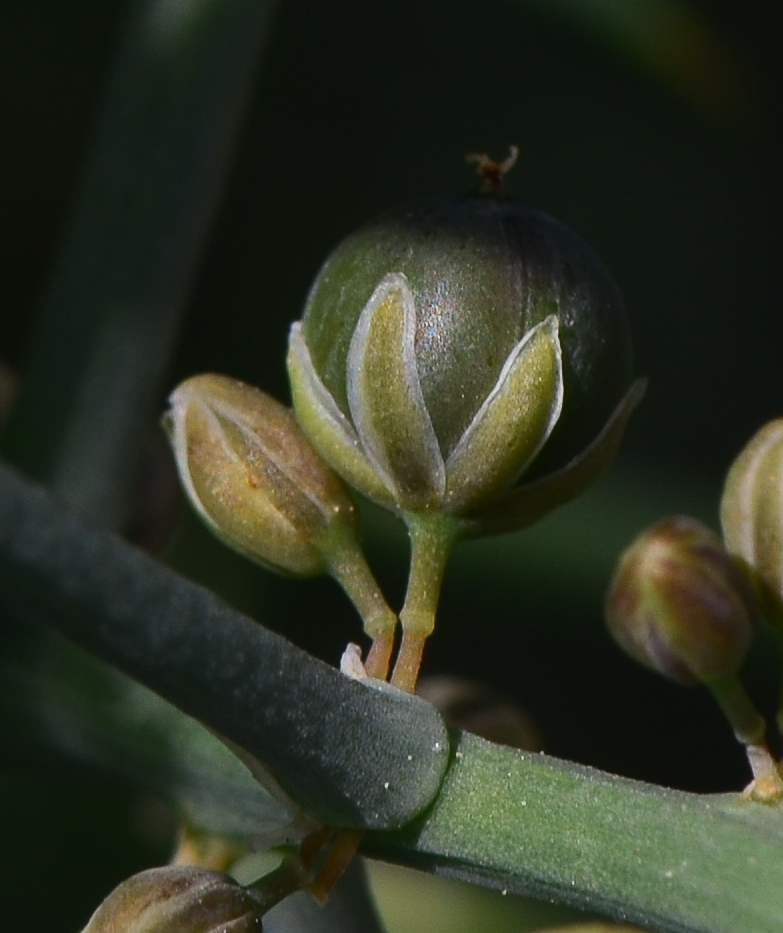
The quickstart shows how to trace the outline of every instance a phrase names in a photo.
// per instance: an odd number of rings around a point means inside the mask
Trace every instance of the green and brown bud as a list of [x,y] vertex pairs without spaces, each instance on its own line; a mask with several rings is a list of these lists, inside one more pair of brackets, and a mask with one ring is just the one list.
[[552,217],[514,200],[483,196],[442,198],[390,212],[348,237],[326,261],[309,295],[303,319],[292,328],[288,363],[296,415],[317,450],[350,484],[375,501],[402,514],[440,514],[458,518],[469,535],[511,530],[535,520],[588,485],[610,461],[641,387],[631,388],[631,342],[623,302],[610,275],[586,243]]
[[230,546],[266,567],[291,575],[306,576],[328,573],[337,579],[356,606],[371,637],[392,632],[396,622],[395,614],[388,608],[365,561],[359,542],[357,512],[346,485],[315,451],[299,427],[292,411],[261,391],[229,377],[207,374],[186,379],[170,396],[170,409],[164,419],[183,485],[194,508],[215,533]]
[[745,577],[725,548],[719,536],[696,520],[686,517],[673,517],[660,522],[638,537],[621,556],[607,595],[606,614],[609,629],[620,645],[639,662],[682,684],[719,682],[733,676],[741,665],[752,639],[754,614],[752,597]]
[[571,924],[548,929],[547,933],[646,933],[641,928],[624,924],[617,924],[609,922],[596,921],[594,922]]
[[258,933],[262,930],[261,909],[257,900],[226,874],[205,869],[185,866],[168,866],[146,870],[133,876],[118,886],[99,906],[82,933]]
[[740,558],[748,569],[762,613],[771,624],[783,629],[783,419],[777,419],[763,426],[754,436],[732,464],[726,477],[721,503],[720,515],[725,543],[730,552]]
[[195,510],[226,543],[260,563],[277,570],[305,577],[326,572],[325,547],[331,534],[354,534],[356,527],[355,507],[343,483],[316,453],[301,432],[292,411],[259,390],[225,376],[206,374],[187,379],[172,393],[166,422],[182,483]]

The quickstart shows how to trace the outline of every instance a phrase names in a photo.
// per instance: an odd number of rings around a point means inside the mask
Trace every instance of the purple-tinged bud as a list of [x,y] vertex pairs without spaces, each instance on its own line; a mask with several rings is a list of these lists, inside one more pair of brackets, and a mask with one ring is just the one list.
[[696,520],[686,517],[673,517],[660,522],[639,536],[621,556],[606,599],[606,615],[610,631],[621,646],[636,660],[680,684],[707,683],[721,681],[734,675],[740,667],[752,639],[754,611],[752,595],[744,575],[724,547],[720,537]]

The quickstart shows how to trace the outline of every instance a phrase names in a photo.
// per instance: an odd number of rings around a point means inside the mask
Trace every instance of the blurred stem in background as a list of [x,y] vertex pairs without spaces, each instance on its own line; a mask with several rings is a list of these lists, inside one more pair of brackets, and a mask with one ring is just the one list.
[[574,27],[610,49],[638,70],[667,87],[678,97],[709,120],[725,124],[748,124],[758,118],[755,79],[751,66],[705,17],[686,0],[574,0],[532,0],[532,5]]
[[51,282],[16,409],[5,438],[4,452],[34,478],[47,482],[65,499],[109,527],[120,528],[125,521],[145,436],[195,274],[223,188],[275,0],[135,0],[130,9],[123,43],[105,96],[103,110],[70,225]]

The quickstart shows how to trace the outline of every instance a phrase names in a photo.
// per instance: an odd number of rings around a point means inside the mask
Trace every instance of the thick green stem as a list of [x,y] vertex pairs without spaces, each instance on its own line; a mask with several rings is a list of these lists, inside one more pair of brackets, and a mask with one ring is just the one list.
[[[4,634],[6,615],[44,620],[63,635],[129,674],[264,763],[291,799],[315,820],[348,828],[371,829],[402,826],[424,810],[435,797],[446,769],[448,741],[443,721],[429,704],[391,692],[371,690],[312,658],[250,619],[239,615],[215,597],[107,533],[95,530],[54,504],[49,497],[0,463],[0,600]],[[102,695],[95,716],[107,701]],[[301,714],[308,707],[316,718]]]

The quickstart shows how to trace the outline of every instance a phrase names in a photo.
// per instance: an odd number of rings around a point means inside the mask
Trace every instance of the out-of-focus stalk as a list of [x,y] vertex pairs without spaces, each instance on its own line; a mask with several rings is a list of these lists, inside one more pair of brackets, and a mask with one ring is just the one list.
[[71,222],[49,288],[19,400],[5,439],[5,452],[32,477],[48,482],[75,506],[107,525],[117,527],[123,522],[138,463],[142,437],[161,392],[161,382],[226,175],[275,0],[136,0],[132,6]]

